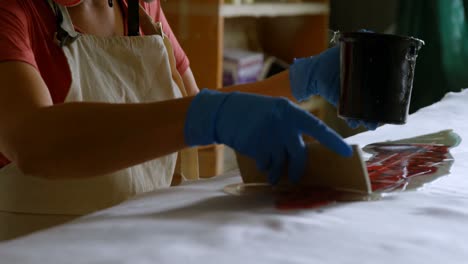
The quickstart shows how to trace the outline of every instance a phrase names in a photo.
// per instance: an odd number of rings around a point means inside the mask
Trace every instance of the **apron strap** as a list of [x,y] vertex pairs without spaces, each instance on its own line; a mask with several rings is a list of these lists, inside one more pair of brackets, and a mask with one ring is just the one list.
[[73,25],[72,21],[67,9],[63,6],[58,4],[51,0],[47,0],[53,11],[56,17],[56,27],[57,25],[56,39],[60,47],[68,45],[75,41],[79,36],[80,38],[80,33],[76,32]]
[[139,27],[140,29],[139,14],[139,1],[137,0],[128,0],[127,4],[128,4],[127,26],[128,36],[139,36],[140,34]]

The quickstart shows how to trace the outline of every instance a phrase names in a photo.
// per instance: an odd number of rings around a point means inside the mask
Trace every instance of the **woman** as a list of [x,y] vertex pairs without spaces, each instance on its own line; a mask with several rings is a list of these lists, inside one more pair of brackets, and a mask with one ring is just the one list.
[[174,171],[176,152],[185,147],[215,143],[226,144],[257,161],[259,168],[269,172],[269,179],[273,184],[277,181],[284,164],[288,160],[289,178],[297,182],[304,169],[306,150],[301,137],[302,133],[315,137],[318,141],[342,155],[351,156],[351,148],[335,133],[310,114],[299,109],[284,98],[255,95],[253,93],[293,98],[301,100],[318,93],[336,105],[339,82],[339,50],[335,48],[315,57],[298,60],[291,70],[259,83],[223,89],[223,93],[205,89],[194,97],[181,98],[184,85],[188,93],[194,95],[198,90],[184,55],[167,24],[165,28],[175,52],[175,60],[164,36],[153,20],[166,24],[159,2],[144,3],[140,12],[142,36],[127,37],[127,2],[111,0],[11,0],[0,2],[0,152],[5,156],[0,173],[0,239],[10,238],[72,219],[77,216],[113,205],[135,194],[169,186]]

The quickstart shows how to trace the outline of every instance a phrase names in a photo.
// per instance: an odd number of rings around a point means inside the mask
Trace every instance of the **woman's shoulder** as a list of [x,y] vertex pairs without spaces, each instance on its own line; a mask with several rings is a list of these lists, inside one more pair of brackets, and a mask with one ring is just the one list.
[[0,0],[0,12],[5,13],[12,15],[28,15],[32,16],[37,15],[47,15],[43,12],[50,8],[47,0]]
[[36,66],[36,59],[40,58],[52,49],[54,33],[56,30],[56,21],[55,16],[47,0],[0,0],[0,61],[11,60],[15,60],[24,61]]
[[30,52],[34,47],[35,42],[42,42],[47,37],[54,34],[55,28],[55,17],[49,5],[46,0],[0,0],[0,31],[0,45],[3,49],[0,59],[7,53],[20,54]]
[[19,28],[22,27],[27,27],[28,31],[30,31],[34,28],[48,26],[50,27],[55,21],[53,13],[51,8],[47,1],[48,0],[0,0],[0,23],[2,26],[0,29],[5,25],[12,24]]
[[23,6],[30,4],[28,3],[33,1],[19,0],[3,0],[1,1],[0,2],[0,10],[3,11],[21,11]]

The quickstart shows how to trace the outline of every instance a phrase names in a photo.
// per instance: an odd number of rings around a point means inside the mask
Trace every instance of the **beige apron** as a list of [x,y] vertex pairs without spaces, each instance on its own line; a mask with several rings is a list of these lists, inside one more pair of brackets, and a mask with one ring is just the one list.
[[[170,186],[176,164],[177,153],[109,174],[89,179],[76,179],[48,180],[22,174],[13,162],[0,170],[0,240],[11,238],[63,222],[88,213],[114,205],[136,194]],[[172,71],[164,41],[164,34],[148,36],[128,37],[99,37],[88,35],[79,35],[75,30],[66,8],[57,6],[49,1],[63,16],[62,28],[71,36],[79,36],[76,40],[63,47],[71,72],[72,80],[70,89],[65,101],[70,102],[88,101],[99,102],[125,103],[152,102],[177,98],[184,94],[183,85],[179,89],[173,77],[176,73]],[[198,177],[197,172],[191,171],[191,177]],[[193,165],[193,158],[189,159]]]

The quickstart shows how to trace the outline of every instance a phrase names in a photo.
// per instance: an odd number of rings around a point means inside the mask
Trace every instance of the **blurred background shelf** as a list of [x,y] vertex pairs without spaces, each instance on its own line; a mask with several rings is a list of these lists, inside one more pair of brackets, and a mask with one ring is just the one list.
[[225,4],[221,6],[221,16],[226,18],[241,17],[266,17],[289,16],[317,15],[322,14],[329,14],[329,6],[324,3],[255,3],[253,4]]
[[[260,52],[278,57],[288,63],[292,62],[294,58],[315,55],[328,48],[329,8],[329,0],[316,0],[275,3],[235,4],[227,4],[220,0],[172,0],[170,1],[161,1],[162,6],[174,32],[190,60],[190,65],[199,86],[213,89],[222,88],[223,53],[225,48],[240,48]],[[274,16],[269,16],[274,12],[282,15]]]

